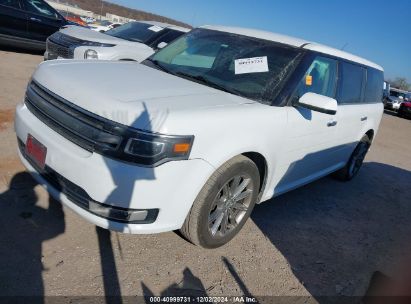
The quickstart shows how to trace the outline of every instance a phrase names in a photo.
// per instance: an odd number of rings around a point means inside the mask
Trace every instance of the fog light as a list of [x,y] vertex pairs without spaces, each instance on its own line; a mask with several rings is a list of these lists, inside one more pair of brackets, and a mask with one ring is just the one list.
[[95,214],[111,220],[119,221],[124,222],[134,222],[145,221],[147,218],[148,210],[143,210],[123,209],[112,207],[105,205],[100,204],[89,200],[89,211]]
[[98,59],[98,55],[97,51],[90,49],[86,51],[85,50],[84,57],[86,59]]

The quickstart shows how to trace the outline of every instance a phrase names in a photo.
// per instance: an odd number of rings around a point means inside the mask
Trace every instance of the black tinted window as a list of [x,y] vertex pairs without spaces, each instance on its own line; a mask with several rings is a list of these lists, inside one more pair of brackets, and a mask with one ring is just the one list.
[[113,36],[119,38],[135,42],[146,43],[154,37],[164,30],[162,27],[144,23],[138,22],[130,22],[123,25],[105,32],[105,34]]
[[170,43],[179,37],[184,34],[184,32],[173,30],[169,30],[168,32],[157,39],[156,38],[156,42],[157,44],[162,42],[169,43]]
[[340,72],[339,87],[338,102],[343,104],[361,103],[362,86],[364,78],[364,68],[350,63],[344,62],[340,62],[340,65],[339,65],[341,73]]
[[382,72],[375,69],[369,68],[367,70],[367,82],[365,92],[364,102],[369,103],[375,103],[380,102],[382,101],[383,89],[383,84],[384,82],[383,77],[383,73]]
[[58,18],[58,16],[56,12],[53,8],[43,1],[41,0],[27,0],[23,3],[25,3],[25,7],[27,11],[37,14],[52,18]]
[[18,8],[18,9],[20,8],[20,4],[18,0],[0,0],[0,5],[2,5],[14,8]]

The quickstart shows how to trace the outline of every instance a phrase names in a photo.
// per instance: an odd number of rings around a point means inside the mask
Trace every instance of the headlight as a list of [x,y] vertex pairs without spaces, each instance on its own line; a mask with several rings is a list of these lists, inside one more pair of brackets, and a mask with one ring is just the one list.
[[193,144],[194,136],[171,136],[152,133],[140,132],[128,139],[124,149],[124,153],[121,158],[127,161],[149,166],[156,166],[162,163],[172,160],[181,160],[188,159]]
[[98,59],[98,55],[97,51],[90,49],[89,49],[85,51],[84,55],[84,59]]

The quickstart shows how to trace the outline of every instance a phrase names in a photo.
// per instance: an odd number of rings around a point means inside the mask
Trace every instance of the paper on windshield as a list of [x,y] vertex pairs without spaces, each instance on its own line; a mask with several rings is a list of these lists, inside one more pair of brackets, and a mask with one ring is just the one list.
[[163,30],[163,27],[157,26],[158,25],[154,25],[152,26],[147,29],[155,32],[159,32],[159,31]]
[[256,57],[248,58],[236,59],[235,62],[235,74],[256,73],[263,72],[267,72],[269,71],[268,67],[267,56],[262,56],[264,57]]

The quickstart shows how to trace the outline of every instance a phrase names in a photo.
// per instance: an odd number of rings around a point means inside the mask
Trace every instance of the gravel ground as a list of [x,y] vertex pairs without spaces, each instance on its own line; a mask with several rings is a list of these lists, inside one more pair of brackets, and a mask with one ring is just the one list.
[[[385,113],[378,135],[359,175],[350,183],[342,183],[327,177],[256,207],[251,218],[237,237],[227,245],[215,250],[204,250],[190,244],[173,232],[151,235],[129,235],[98,229],[48,197],[47,193],[28,176],[16,156],[16,142],[13,130],[13,116],[15,105],[23,98],[26,85],[36,65],[42,61],[41,55],[0,51],[0,195],[0,295],[82,296],[194,294],[199,295],[235,295],[246,294],[256,296],[308,296],[314,302],[324,302],[320,296],[351,295],[363,296],[367,289],[372,275],[376,271],[394,275],[409,252],[408,247],[411,240],[411,122]],[[308,298],[290,297],[295,301]]]

